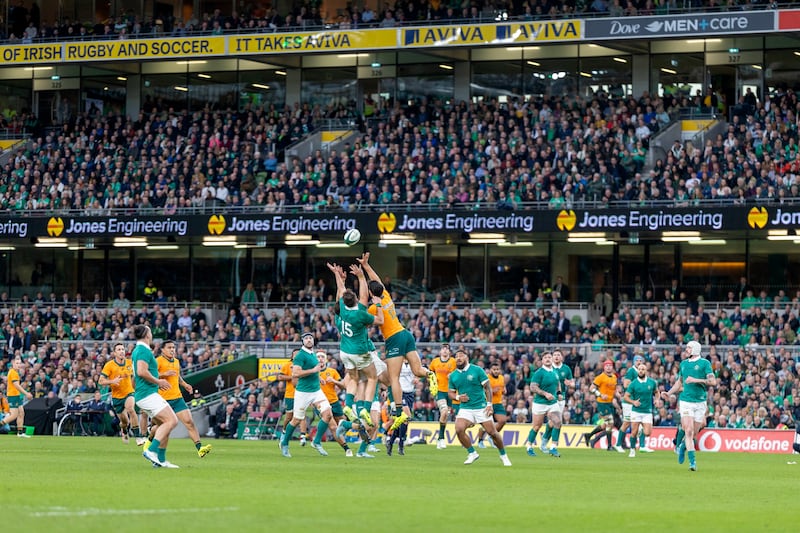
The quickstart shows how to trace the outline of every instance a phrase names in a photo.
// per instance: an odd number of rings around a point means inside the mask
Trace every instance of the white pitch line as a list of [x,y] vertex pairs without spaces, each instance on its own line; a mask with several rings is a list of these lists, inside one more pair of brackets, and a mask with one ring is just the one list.
[[150,515],[184,513],[217,512],[224,511],[238,511],[239,507],[185,508],[159,509],[109,509],[91,508],[72,510],[65,508],[56,507],[45,511],[37,511],[29,513],[31,517],[79,517],[109,515]]

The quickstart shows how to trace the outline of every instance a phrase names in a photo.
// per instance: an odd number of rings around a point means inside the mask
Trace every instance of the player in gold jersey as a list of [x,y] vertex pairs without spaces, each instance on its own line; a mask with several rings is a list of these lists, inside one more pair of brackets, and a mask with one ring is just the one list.
[[583,435],[587,447],[593,448],[604,434],[607,440],[607,451],[613,450],[612,445],[612,434],[615,422],[614,417],[616,410],[614,403],[617,396],[617,389],[618,381],[615,369],[614,362],[610,360],[606,360],[603,364],[603,372],[598,375],[593,381],[590,390],[597,398],[597,403],[598,425],[589,433]]
[[436,404],[439,410],[439,433],[437,443],[437,449],[446,449],[446,444],[445,435],[446,427],[452,403],[448,393],[449,389],[449,375],[456,370],[456,363],[454,358],[451,358],[451,352],[449,343],[443,343],[440,349],[439,356],[431,361],[430,366],[430,370],[434,372],[436,376],[438,389],[438,393],[436,397]]
[[[507,422],[507,413],[505,407],[505,379],[501,369],[501,365],[499,361],[493,361],[490,367],[488,375],[489,381],[489,385],[492,391],[492,398],[493,416],[496,428],[499,433]],[[479,448],[485,448],[485,443],[486,433],[482,425],[478,433],[477,439]]]
[[113,358],[104,365],[98,382],[99,386],[109,386],[111,391],[112,406],[120,421],[122,442],[129,443],[129,428],[133,429],[134,435],[137,439],[141,438],[140,430],[137,416],[135,412],[134,389],[134,375],[132,361],[126,358],[126,351],[124,345],[118,342],[114,346],[112,352]]
[[[174,341],[166,340],[161,347],[160,354],[157,359],[159,379],[166,379],[170,386],[166,389],[159,389],[158,393],[171,406],[177,417],[186,427],[190,437],[193,441],[199,457],[203,458],[211,451],[212,445],[203,445],[189,409],[182,396],[181,386],[191,395],[194,388],[180,376],[180,362],[176,355],[176,349]],[[151,437],[155,434],[155,430],[157,426],[153,426],[150,433]],[[144,444],[147,450],[148,444]]]
[[[320,387],[331,406],[331,413],[336,425],[344,416],[343,407],[338,395],[337,388],[343,390],[346,386],[338,371],[334,368],[328,366],[328,354],[322,350],[318,350],[316,353],[320,366]],[[315,449],[322,444],[322,439],[329,426],[321,417],[317,425],[317,430],[311,445]]]
[[[282,430],[275,436],[278,440],[293,418],[293,412],[295,392],[295,380],[292,375],[292,363],[295,356],[300,350],[298,347],[292,350],[290,359],[282,365],[280,372],[277,376],[276,380],[285,382],[284,401],[285,415]],[[306,418],[300,422],[301,436],[301,445],[305,447],[308,430]]]
[[8,372],[7,377],[7,397],[9,405],[9,414],[0,421],[0,426],[16,421],[17,432],[17,436],[25,438],[30,437],[25,433],[24,418],[24,401],[32,399],[32,394],[23,388],[21,378],[24,374],[25,364],[20,356],[15,356],[11,362],[11,368]]
[[403,361],[407,359],[414,376],[427,378],[431,396],[435,398],[438,392],[438,386],[435,374],[423,366],[413,337],[399,321],[393,300],[388,292],[380,281],[380,277],[368,263],[370,255],[367,251],[361,257],[356,259],[363,269],[369,280],[368,286],[370,295],[381,298],[380,310],[376,305],[371,305],[368,310],[371,314],[377,314],[379,310],[384,313],[384,322],[380,326],[385,343],[385,356],[394,404],[394,420],[390,429],[394,430],[410,418],[403,410],[402,391],[399,378]]

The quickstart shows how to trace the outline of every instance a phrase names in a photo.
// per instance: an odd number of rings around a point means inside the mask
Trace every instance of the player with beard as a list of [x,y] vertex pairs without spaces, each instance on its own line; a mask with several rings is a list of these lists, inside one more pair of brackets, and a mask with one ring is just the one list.
[[467,433],[467,429],[474,424],[480,425],[492,439],[499,452],[501,460],[504,466],[511,466],[511,462],[506,453],[503,442],[492,419],[492,394],[488,377],[483,369],[475,365],[471,365],[466,352],[459,350],[455,352],[456,369],[450,376],[450,389],[449,394],[452,400],[458,400],[461,406],[456,416],[455,424],[457,437],[461,443],[468,451],[468,456],[464,463],[468,465],[473,463],[480,457],[473,446],[470,437]]

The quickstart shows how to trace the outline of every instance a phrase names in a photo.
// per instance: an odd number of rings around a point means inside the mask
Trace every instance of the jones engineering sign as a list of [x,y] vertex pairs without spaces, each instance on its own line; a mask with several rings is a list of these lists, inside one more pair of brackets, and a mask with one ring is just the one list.
[[14,217],[0,218],[0,240],[18,240],[46,237],[72,238],[163,237],[185,238],[211,236],[259,236],[277,240],[286,235],[311,234],[322,236],[339,236],[351,228],[358,228],[366,236],[382,234],[460,234],[478,232],[513,234],[531,234],[595,232],[652,232],[693,230],[710,232],[717,231],[734,231],[761,232],[772,229],[790,230],[800,228],[800,206],[772,206],[768,207],[747,207],[680,209],[664,209],[650,208],[632,209],[475,211],[461,210],[360,212],[232,214],[152,216],[90,216]]

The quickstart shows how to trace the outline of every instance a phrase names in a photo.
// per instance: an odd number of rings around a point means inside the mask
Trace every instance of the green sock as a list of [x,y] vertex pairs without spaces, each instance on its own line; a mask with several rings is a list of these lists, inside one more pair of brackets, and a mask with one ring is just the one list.
[[361,454],[366,452],[367,446],[368,446],[368,442],[363,440],[359,446],[358,451],[357,453]]
[[676,445],[680,445],[683,440],[684,440],[685,436],[685,431],[681,428],[679,428],[676,435]]
[[320,420],[317,425],[317,431],[313,441],[317,445],[321,444],[322,437],[328,428],[328,423],[323,420]]
[[543,434],[542,441],[543,442],[550,440],[553,429],[549,424],[548,424]]
[[446,424],[441,424],[440,422],[439,429],[439,439],[443,439],[442,440],[445,438]]
[[695,462],[695,451],[688,451],[688,458],[691,464]]
[[499,450],[499,454],[502,456],[506,455],[506,450],[504,448]]
[[166,461],[166,448],[162,448],[160,446],[157,450],[158,459],[162,462]]
[[536,436],[536,433],[532,428],[529,432],[526,442],[531,444],[532,445]]
[[352,408],[354,404],[355,400],[355,396],[352,394],[347,393],[345,397],[345,406],[350,407]]
[[395,417],[399,417],[402,413],[403,412],[402,405],[398,406],[396,406],[395,409],[394,415]]
[[552,447],[556,447],[558,443],[560,435],[561,428],[553,428],[552,430],[551,437],[551,441]]
[[345,429],[345,430],[349,430],[351,429],[353,424],[351,421],[344,419],[343,418],[342,425]]
[[160,443],[158,440],[154,439],[155,440],[152,440],[150,445],[148,449],[151,450],[158,450]]
[[202,446],[201,442],[199,441],[194,443],[197,450],[199,451]]
[[640,448],[646,447],[646,437],[643,431],[640,431],[639,436],[639,444]]
[[286,445],[290,442],[291,438],[296,426],[295,426],[291,423],[287,426],[281,441],[281,446]]
[[471,446],[466,450],[470,453],[475,453],[475,450],[473,446]]
[[625,434],[625,432],[621,431],[618,431],[617,441],[616,445],[618,446],[622,446],[624,442]]

